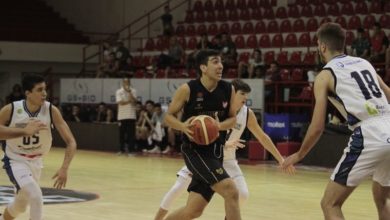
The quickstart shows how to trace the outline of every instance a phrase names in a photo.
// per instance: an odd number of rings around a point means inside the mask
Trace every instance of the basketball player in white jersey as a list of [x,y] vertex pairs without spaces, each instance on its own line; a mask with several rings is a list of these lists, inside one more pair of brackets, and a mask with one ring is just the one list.
[[43,201],[42,192],[38,183],[40,177],[42,166],[42,157],[49,152],[52,142],[52,136],[50,128],[51,124],[56,128],[67,145],[64,159],[62,165],[53,177],[54,181],[54,187],[58,189],[65,187],[67,180],[69,166],[76,150],[76,142],[67,124],[63,119],[59,110],[49,102],[45,101],[47,94],[45,81],[41,76],[35,75],[28,75],[23,78],[22,85],[27,99],[14,102],[4,107],[0,111],[0,125],[6,125],[12,128],[17,128],[24,127],[31,120],[38,120],[45,124],[48,128],[40,131],[30,136],[15,138],[6,140],[3,146],[4,153],[3,166],[10,180],[14,185],[16,190],[14,201],[9,204],[5,209],[3,216],[0,216],[0,220],[11,220],[15,218],[26,210],[27,206],[30,206],[30,220],[43,220],[42,211]]
[[[229,175],[234,181],[239,192],[240,207],[248,198],[249,196],[248,188],[245,179],[236,159],[236,149],[246,146],[240,142],[240,138],[246,127],[251,131],[259,141],[276,159],[281,166],[284,160],[267,134],[266,135],[257,122],[256,116],[252,110],[245,105],[246,101],[251,90],[250,85],[239,79],[234,79],[232,84],[236,92],[234,100],[237,104],[238,110],[236,117],[236,124],[234,128],[229,131],[228,139],[225,144],[224,149],[224,155],[223,166]],[[180,196],[188,187],[191,181],[192,174],[185,165],[177,174],[177,180],[170,190],[166,193],[160,205],[158,212],[156,213],[155,220],[162,220],[165,216],[170,208],[174,200]],[[293,166],[286,168],[286,172],[291,173],[295,172]]]
[[336,167],[326,188],[321,204],[325,219],[344,219],[341,207],[348,197],[363,179],[372,176],[372,188],[374,200],[378,211],[379,219],[384,220],[390,219],[390,103],[390,89],[377,74],[373,66],[367,61],[361,58],[348,56],[343,54],[345,43],[345,30],[337,23],[325,23],[317,30],[318,44],[318,51],[326,65],[316,78],[314,85],[315,104],[312,121],[299,151],[285,159],[284,166],[289,166],[301,160],[310,150],[318,140],[324,129],[327,104],[327,97],[332,95],[336,97],[344,107],[347,114],[347,120],[350,128],[353,132],[342,157]]
[[49,128],[45,125],[45,124],[38,120],[32,120],[28,122],[24,128],[12,128],[1,125],[0,126],[0,140],[3,140],[15,138],[26,136],[30,136],[36,133],[41,130]]

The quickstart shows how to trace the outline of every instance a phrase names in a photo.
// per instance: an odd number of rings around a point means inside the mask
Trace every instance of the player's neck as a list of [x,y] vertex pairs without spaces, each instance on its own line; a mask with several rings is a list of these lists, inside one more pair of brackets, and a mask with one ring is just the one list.
[[26,106],[28,110],[28,111],[34,113],[32,112],[37,112],[40,108],[41,106],[40,105],[36,105],[32,103],[27,99],[26,100]]
[[217,87],[218,83],[218,81],[214,80],[211,79],[205,76],[202,76],[200,79],[200,80],[202,84],[207,90],[211,92],[212,91]]
[[328,57],[326,57],[327,62],[328,62],[335,58],[336,57],[344,55],[344,53],[342,52],[335,52],[330,54],[329,53]]

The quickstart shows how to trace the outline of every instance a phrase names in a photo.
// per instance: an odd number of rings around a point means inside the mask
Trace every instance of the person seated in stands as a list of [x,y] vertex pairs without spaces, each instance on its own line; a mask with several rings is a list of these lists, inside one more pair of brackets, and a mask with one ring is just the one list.
[[153,123],[152,125],[151,119],[153,115],[154,109],[154,102],[150,100],[149,100],[145,102],[145,108],[144,108],[140,111],[140,115],[138,119],[137,118],[136,129],[136,137],[138,148],[145,152],[149,149],[152,144],[151,136],[151,132],[154,128]]
[[15,101],[18,101],[24,99],[24,94],[23,96],[22,88],[20,84],[15,84],[12,89],[12,91],[6,98],[6,104],[11,103]]
[[252,56],[253,57],[249,59],[248,62],[242,61],[239,62],[238,67],[238,77],[241,78],[254,78],[254,73],[255,69],[260,69],[258,70],[264,69],[264,63],[262,59],[262,53],[260,49],[254,49]]
[[369,39],[365,36],[365,33],[363,28],[358,28],[357,31],[357,38],[352,42],[351,49],[351,55],[354,56],[360,57],[366,59],[368,59],[369,58],[370,50],[371,47]]
[[184,58],[185,53],[183,48],[179,43],[176,36],[173,36],[170,38],[168,52],[167,54],[162,53],[159,57],[158,60],[157,67],[165,69],[166,77],[167,77],[171,67],[175,65],[179,65],[182,63],[182,59]]
[[369,60],[372,62],[377,63],[385,62],[385,56],[386,50],[389,45],[389,41],[385,33],[381,28],[381,25],[377,22],[376,22],[373,27],[373,35],[371,38],[371,55]]
[[199,42],[198,42],[194,51],[187,56],[186,69],[186,70],[188,74],[189,70],[195,68],[196,58],[197,55],[199,50],[209,49],[213,49],[214,45],[208,40],[208,36],[207,33],[203,33],[202,35],[201,33],[201,38]]
[[265,99],[269,101],[269,100],[273,100],[275,91],[274,92],[275,87],[272,84],[272,83],[277,81],[281,81],[281,78],[279,65],[277,61],[273,61],[270,63],[270,67],[266,70],[265,79],[264,77],[265,89]]
[[123,78],[132,78],[136,70],[136,69],[133,64],[133,58],[130,54],[126,61],[127,62],[119,66],[119,72],[118,72],[120,77]]
[[106,117],[104,122],[107,123],[112,123],[116,121],[116,119],[114,111],[110,108],[108,107],[106,110]]
[[73,105],[72,107],[72,111],[70,116],[68,117],[67,121],[78,122],[83,122],[80,112],[80,107],[77,105]]
[[162,24],[163,28],[163,35],[167,36],[171,36],[173,32],[173,27],[172,23],[173,17],[170,13],[170,10],[169,5],[166,5],[164,8],[164,13],[161,17]]
[[118,66],[115,59],[115,53],[111,52],[108,57],[107,59],[103,59],[103,62],[98,66],[96,78],[106,77],[114,77],[117,75],[118,67]]
[[221,51],[223,63],[224,66],[231,66],[236,64],[237,62],[237,55],[236,46],[232,40],[230,35],[227,33],[225,32],[221,34],[221,44],[222,48]]
[[153,115],[151,119],[152,124],[154,127],[151,137],[152,139],[154,148],[148,151],[148,153],[161,153],[161,152],[167,145],[167,134],[166,136],[167,131],[167,127],[164,122],[164,120],[165,112],[163,111],[160,103],[155,103],[154,106],[154,110]]
[[98,106],[97,108],[96,119],[93,121],[98,122],[104,122],[106,121],[107,113],[107,108],[105,103],[103,102],[101,102]]

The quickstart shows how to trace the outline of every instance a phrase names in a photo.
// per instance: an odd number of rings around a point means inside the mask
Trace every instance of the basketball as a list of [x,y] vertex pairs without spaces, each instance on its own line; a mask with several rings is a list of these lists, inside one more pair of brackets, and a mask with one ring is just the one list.
[[205,115],[201,115],[194,118],[191,123],[192,127],[193,135],[193,140],[196,144],[201,145],[207,145],[214,142],[218,137],[219,135],[219,131],[216,120],[209,116]]

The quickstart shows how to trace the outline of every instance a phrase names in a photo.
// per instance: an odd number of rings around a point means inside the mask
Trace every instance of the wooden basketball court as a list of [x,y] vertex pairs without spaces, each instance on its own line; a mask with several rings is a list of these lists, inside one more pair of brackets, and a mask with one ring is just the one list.
[[[100,196],[98,199],[86,202],[50,205],[44,205],[44,220],[148,220],[153,219],[155,213],[165,192],[171,187],[175,180],[177,170],[183,166],[183,159],[154,156],[137,156],[133,157],[119,156],[109,153],[79,150],[71,166],[67,188],[79,191],[96,193]],[[318,169],[308,169],[298,168],[297,174],[293,176],[281,173],[274,164],[260,164],[256,165],[241,165],[242,169],[246,177],[249,186],[250,196],[246,206],[242,207],[242,217],[246,220],[257,220],[261,219],[272,220],[310,220],[323,219],[320,207],[320,200],[330,175],[330,170]],[[370,182],[366,181],[356,190],[345,204],[344,209],[346,219],[360,220],[377,219],[376,210],[371,194],[371,187]],[[64,150],[55,147],[46,158],[41,183],[42,187],[50,187],[53,183],[51,177],[61,164]],[[216,194],[200,219],[209,220],[224,220],[223,200]],[[3,169],[0,175],[0,185],[11,185]],[[180,199],[175,202],[174,208],[184,205],[187,197],[185,193]],[[24,214],[17,219],[28,220],[28,215]],[[0,210],[5,208],[1,205]]]

